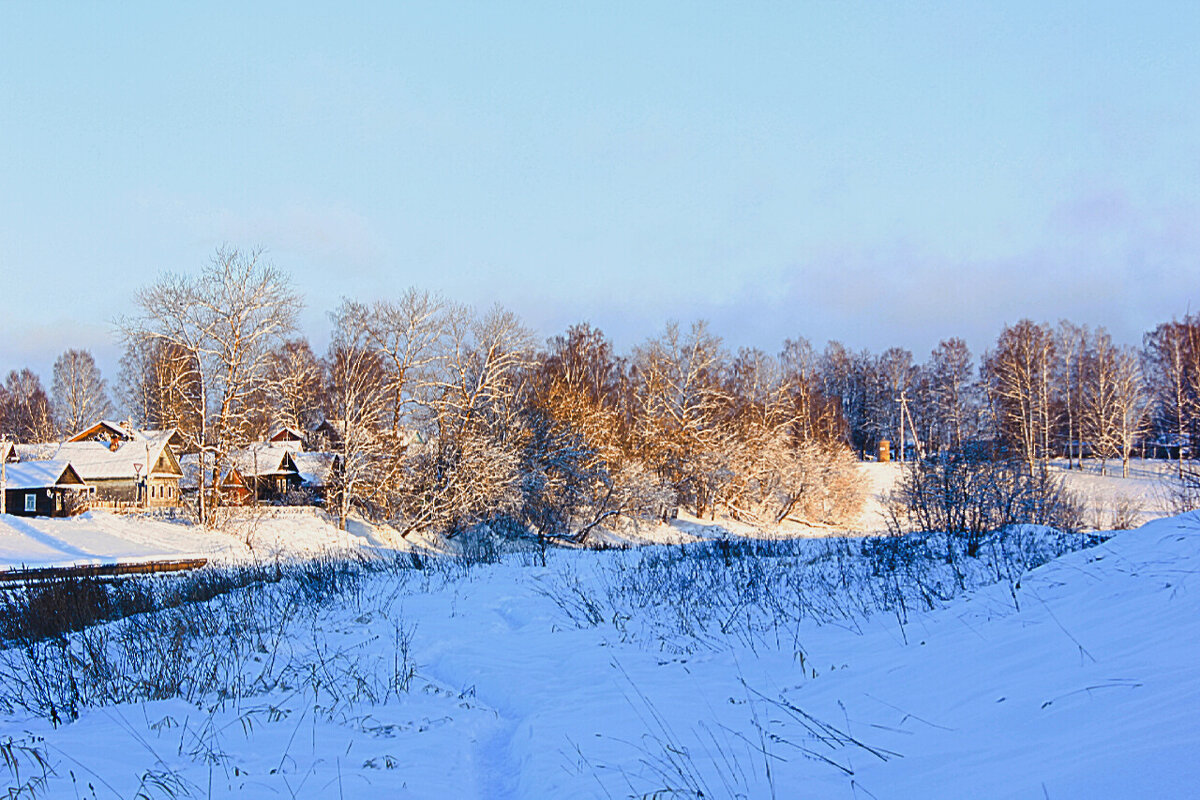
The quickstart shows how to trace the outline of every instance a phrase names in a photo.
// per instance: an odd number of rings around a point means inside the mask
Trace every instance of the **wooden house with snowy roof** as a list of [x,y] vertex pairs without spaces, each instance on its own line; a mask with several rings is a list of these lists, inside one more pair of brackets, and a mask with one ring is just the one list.
[[64,516],[87,508],[86,502],[74,502],[74,497],[85,501],[92,490],[69,462],[60,460],[24,462],[3,463],[3,489],[5,513],[21,516]]
[[43,443],[15,446],[21,462],[54,460],[69,461],[85,482],[95,488],[95,502],[116,506],[171,507],[180,505],[179,479],[183,474],[173,448],[181,440],[177,430],[143,430],[109,421],[101,421],[61,443]]

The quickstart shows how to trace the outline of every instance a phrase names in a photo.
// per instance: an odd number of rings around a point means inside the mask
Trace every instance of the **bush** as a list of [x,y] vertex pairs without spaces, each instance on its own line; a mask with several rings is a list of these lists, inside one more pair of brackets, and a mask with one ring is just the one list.
[[968,556],[975,557],[985,537],[990,533],[1020,524],[1044,525],[1071,533],[1081,527],[1082,511],[1078,500],[1064,488],[1061,480],[1042,467],[1030,472],[1024,463],[1006,460],[995,460],[985,455],[971,452],[951,452],[938,454],[907,466],[896,489],[888,498],[889,529],[893,533],[916,532],[944,532],[961,540]]

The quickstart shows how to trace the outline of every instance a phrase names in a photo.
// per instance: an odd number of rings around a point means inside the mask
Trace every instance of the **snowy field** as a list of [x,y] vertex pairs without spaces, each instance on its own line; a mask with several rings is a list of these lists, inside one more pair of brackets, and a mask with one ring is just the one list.
[[[1062,478],[1067,489],[1074,493],[1083,505],[1085,524],[1095,529],[1106,530],[1121,526],[1132,520],[1132,527],[1172,513],[1171,487],[1175,466],[1172,461],[1134,459],[1131,463],[1129,478],[1122,478],[1120,461],[1108,461],[1106,474],[1101,474],[1101,463],[1090,459],[1083,462],[1082,468],[1067,469],[1065,459],[1051,461],[1051,469]],[[886,530],[884,496],[893,489],[903,466],[897,462],[882,463],[867,462],[860,465],[868,480],[868,498],[861,515],[852,528],[866,532]]]
[[[1080,797],[1188,796],[1200,782],[1200,767],[1192,758],[1200,739],[1200,513],[1159,519],[1081,550],[1086,538],[1029,527],[947,567],[939,540],[881,549],[865,539],[797,529],[808,538],[753,540],[750,530],[683,519],[633,535],[649,545],[623,550],[519,552],[482,565],[406,543],[358,520],[343,534],[312,510],[282,509],[239,516],[220,534],[185,524],[95,513],[68,520],[0,518],[0,564],[7,567],[204,556],[223,567],[317,560],[207,601],[119,619],[68,638],[0,649],[0,773],[11,795],[53,797],[769,798]],[[1152,520],[1170,510],[1162,464],[1145,463],[1128,480],[1091,469],[1063,473],[1100,527],[1113,518]],[[896,479],[898,465],[868,464],[874,495],[860,528]],[[369,554],[378,558],[339,565],[332,558]]]
[[[408,564],[241,590],[208,603],[178,656],[163,664],[147,650],[175,625],[166,613],[112,623],[64,644],[9,650],[0,659],[0,744],[21,771],[7,776],[10,787],[33,780],[43,797],[437,798],[812,797],[840,798],[1188,796],[1200,782],[1200,725],[1200,515],[1161,520],[1022,572],[1020,562],[1056,545],[1052,533],[1030,529],[1013,556],[963,564],[955,577],[936,561],[880,577],[855,538],[769,544],[664,546],[622,551],[550,551],[546,567],[528,553],[473,567],[450,560]],[[71,665],[73,691],[88,701],[71,706],[62,665]],[[166,681],[168,699],[146,699]]]
[[259,511],[245,510],[225,522],[221,529],[206,529],[186,522],[115,514],[97,511],[66,519],[0,516],[0,569],[146,561],[166,559],[206,558],[217,564],[243,563],[389,550],[405,546],[386,529],[379,529],[353,518],[346,532],[340,531],[319,512],[308,508],[272,508]]

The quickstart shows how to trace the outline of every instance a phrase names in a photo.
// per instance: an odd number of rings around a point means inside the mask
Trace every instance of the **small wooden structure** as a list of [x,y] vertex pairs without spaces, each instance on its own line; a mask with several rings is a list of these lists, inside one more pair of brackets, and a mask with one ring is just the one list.
[[890,440],[884,439],[879,441],[878,446],[878,455],[877,460],[880,462],[891,462]]
[[303,450],[305,438],[304,433],[294,428],[287,426],[283,426],[272,433],[268,438],[268,443],[284,444],[288,445],[296,449]]
[[36,461],[31,462],[4,464],[4,496],[6,513],[21,516],[64,516],[87,509],[87,503],[70,503],[72,494],[87,499],[92,490],[68,461]]

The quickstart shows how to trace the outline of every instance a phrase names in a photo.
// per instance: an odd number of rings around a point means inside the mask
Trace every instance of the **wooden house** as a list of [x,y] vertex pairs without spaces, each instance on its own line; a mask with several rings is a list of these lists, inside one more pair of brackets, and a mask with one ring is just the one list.
[[72,502],[76,496],[85,501],[92,490],[69,462],[58,460],[3,463],[5,513],[23,516],[64,516],[87,508],[86,502]]
[[310,493],[315,501],[322,504],[329,495],[330,490],[336,485],[341,473],[341,459],[338,454],[326,452],[292,452],[291,457],[298,470],[302,489]]
[[283,426],[272,433],[268,438],[268,443],[277,444],[283,444],[293,448],[295,450],[304,450],[305,437],[304,433],[294,428],[287,426]]
[[[218,505],[237,506],[249,504],[253,498],[253,490],[250,484],[236,467],[226,465],[219,473],[211,467],[211,459],[208,459],[209,465],[205,480],[205,498],[210,506]],[[184,496],[196,496],[199,491],[200,475],[199,454],[188,454],[179,459],[183,474],[180,481],[180,489]]]
[[95,489],[95,499],[99,505],[152,508],[178,506],[180,502],[179,481],[183,473],[172,446],[181,440],[176,430],[140,430],[108,421],[102,421],[64,442],[16,446],[21,461],[52,460],[69,461],[80,476]]
[[243,478],[247,486],[258,500],[270,502],[281,500],[287,493],[301,489],[302,480],[288,445],[258,442],[229,454],[231,465]]

